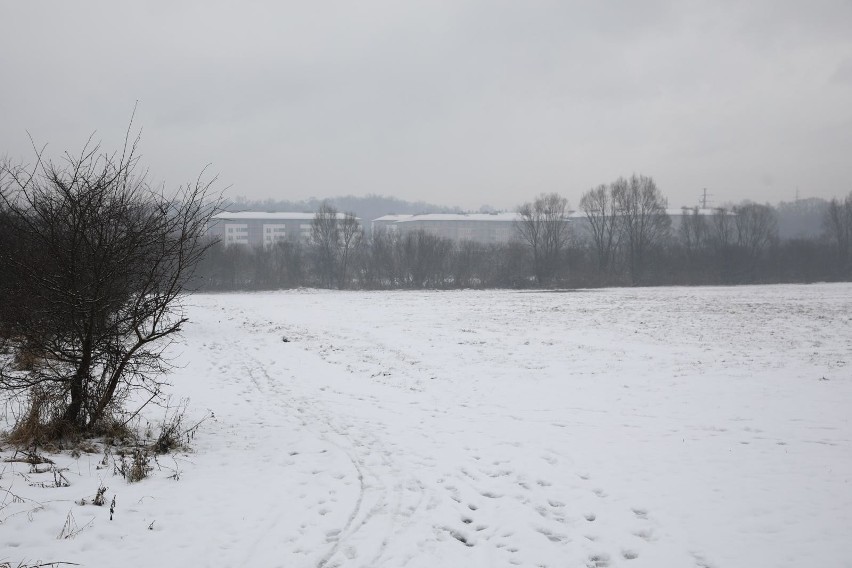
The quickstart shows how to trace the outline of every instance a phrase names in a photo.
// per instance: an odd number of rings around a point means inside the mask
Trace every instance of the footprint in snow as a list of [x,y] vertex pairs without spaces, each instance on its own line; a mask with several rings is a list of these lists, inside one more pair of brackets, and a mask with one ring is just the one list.
[[468,547],[473,547],[474,543],[466,536],[460,532],[452,529],[444,529],[455,539]]
[[643,519],[647,519],[647,517],[648,511],[644,509],[640,508],[633,508],[632,511],[637,518]]
[[565,535],[554,533],[546,529],[542,528],[536,528],[535,530],[547,538],[550,542],[565,542],[571,540]]

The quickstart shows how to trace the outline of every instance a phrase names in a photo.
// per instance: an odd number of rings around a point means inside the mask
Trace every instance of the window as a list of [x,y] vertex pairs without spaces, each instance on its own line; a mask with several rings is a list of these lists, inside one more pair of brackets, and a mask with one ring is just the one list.
[[279,241],[285,240],[287,236],[285,224],[278,223],[278,224],[263,224],[264,242],[264,246],[270,246]]
[[245,224],[226,224],[225,228],[226,230],[226,236],[225,243],[226,245],[233,244],[249,244],[248,237],[248,226]]

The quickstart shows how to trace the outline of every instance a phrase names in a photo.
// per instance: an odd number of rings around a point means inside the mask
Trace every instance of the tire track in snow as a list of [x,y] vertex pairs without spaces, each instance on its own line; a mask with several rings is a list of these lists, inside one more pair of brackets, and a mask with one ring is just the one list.
[[[645,554],[657,539],[632,535],[626,525],[636,522],[622,496],[604,486],[580,488],[564,481],[577,475],[569,459],[559,460],[527,442],[551,436],[552,417],[519,416],[509,432],[516,441],[510,449],[489,427],[506,421],[510,408],[505,400],[457,381],[444,379],[427,385],[441,388],[441,405],[430,406],[429,393],[405,394],[416,380],[443,373],[447,377],[463,374],[465,362],[460,369],[423,364],[421,355],[413,356],[398,344],[354,338],[352,334],[313,329],[290,333],[292,328],[246,320],[253,332],[273,342],[283,329],[295,340],[286,349],[299,348],[298,359],[310,360],[310,377],[322,377],[337,388],[327,389],[306,378],[292,380],[249,350],[241,350],[269,401],[301,417],[303,426],[318,438],[339,449],[351,463],[360,483],[357,498],[324,552],[310,564],[319,568],[344,566],[401,566],[409,562],[421,566],[424,558],[460,560],[470,554],[487,556],[502,565],[535,560],[541,565],[551,565],[545,559],[567,555],[578,565],[602,566],[627,559],[639,567],[654,558]],[[405,453],[392,454],[393,441],[405,443]],[[539,453],[547,466],[532,464],[533,452]],[[413,494],[417,501],[410,510],[400,513]],[[394,369],[393,379],[375,373],[384,369]],[[482,463],[469,454],[482,451]],[[651,535],[651,530],[638,529],[641,535]],[[411,414],[402,422],[397,416]],[[612,493],[616,502],[606,503]],[[548,469],[547,481],[540,475]]]
[[[389,458],[391,453],[376,436],[370,435],[370,443],[365,445],[351,434],[352,424],[338,425],[329,411],[321,411],[317,400],[297,395],[280,381],[270,376],[265,367],[257,358],[251,357],[245,368],[256,388],[268,395],[274,392],[276,402],[301,416],[306,426],[310,422],[327,428],[334,436],[320,430],[314,433],[316,437],[339,449],[347,457],[356,473],[359,485],[359,492],[354,505],[343,526],[337,530],[331,547],[316,564],[317,568],[329,567],[336,555],[346,548],[384,507],[389,500],[400,502],[399,484],[385,482],[382,475],[366,463],[359,454],[359,449],[366,447],[370,455],[379,455],[387,468],[394,467]],[[396,525],[395,518],[399,511],[398,504],[389,517],[391,523],[376,553],[367,565],[372,566],[381,560],[388,541]],[[353,549],[348,560],[357,560],[357,549]],[[368,509],[364,506],[371,500],[373,505]],[[262,375],[263,381],[258,380],[257,375]]]

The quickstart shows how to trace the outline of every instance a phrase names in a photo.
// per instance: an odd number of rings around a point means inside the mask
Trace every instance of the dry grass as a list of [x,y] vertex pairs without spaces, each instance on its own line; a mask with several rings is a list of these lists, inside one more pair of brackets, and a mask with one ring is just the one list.
[[79,434],[73,425],[62,422],[61,417],[63,400],[45,390],[39,389],[34,389],[30,392],[25,410],[12,429],[6,436],[6,441],[18,447],[35,447],[52,448],[57,441],[70,438],[77,438]]
[[[113,473],[122,477],[129,483],[141,482],[153,472],[155,463],[158,468],[164,467],[155,459],[159,455],[186,450],[199,428],[211,415],[189,424],[185,414],[188,401],[183,400],[177,405],[166,404],[162,421],[155,424],[148,423],[143,430],[137,419],[132,426],[113,415],[92,427],[82,430],[61,420],[63,410],[67,401],[44,390],[33,389],[25,402],[14,427],[5,437],[9,444],[17,448],[16,459],[32,464],[53,463],[41,454],[69,450],[72,457],[78,458],[84,453],[105,453],[100,468],[112,465]],[[173,473],[168,477],[178,480],[181,475],[176,463],[175,469],[165,468]],[[94,501],[103,502],[105,495],[96,495]],[[92,502],[87,498],[82,502]]]
[[88,430],[87,435],[94,437],[102,438],[104,443],[113,446],[126,446],[138,443],[139,434],[118,418],[112,416],[108,416],[99,423],[94,425]]
[[138,434],[125,423],[112,415],[108,415],[98,423],[90,426],[83,432],[78,425],[61,420],[67,402],[62,394],[54,393],[49,390],[33,388],[29,393],[23,408],[13,427],[5,436],[5,441],[19,448],[39,447],[49,451],[68,449],[78,454],[100,452],[99,446],[93,442],[92,438],[99,438],[106,444],[117,446],[129,446],[138,444]]
[[137,447],[132,450],[128,456],[123,451],[119,453],[119,459],[114,461],[114,474],[119,474],[130,483],[134,483],[143,480],[154,470],[150,463],[151,459],[148,449],[143,447]]

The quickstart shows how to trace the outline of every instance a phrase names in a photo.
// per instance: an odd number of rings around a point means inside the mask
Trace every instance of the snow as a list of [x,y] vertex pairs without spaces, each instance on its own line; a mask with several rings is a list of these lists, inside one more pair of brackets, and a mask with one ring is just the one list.
[[[685,206],[681,208],[672,208],[666,209],[666,213],[671,217],[681,217],[685,215],[690,216],[696,214],[700,216],[711,216],[719,214],[720,210],[719,209],[705,208],[694,208]],[[726,214],[734,216],[734,212],[727,212]]]
[[380,217],[373,220],[373,222],[393,222],[408,219],[414,216],[410,214],[393,214],[391,215],[385,215]]
[[[88,566],[144,565],[333,567],[466,566],[788,567],[852,565],[852,430],[849,407],[852,396],[852,284],[804,286],[626,289],[565,292],[330,292],[318,291],[192,296],[185,336],[172,352],[181,366],[172,377],[174,396],[189,396],[194,420],[212,410],[216,417],[203,423],[189,453],[163,457],[150,478],[131,485],[98,466],[102,454],[52,454],[71,486],[43,489],[27,484],[54,479],[48,474],[29,474],[25,463],[0,463],[0,487],[42,504],[12,502],[0,489],[0,561],[66,561]],[[94,495],[100,480],[117,503],[113,522],[107,508],[73,503]],[[73,538],[57,539],[70,511],[80,531]]]
[[[315,213],[295,212],[264,212],[242,211],[240,212],[225,212],[216,214],[212,216],[212,220],[236,221],[243,220],[304,220],[311,221],[316,217]],[[337,219],[344,219],[346,214],[338,212]]]
[[466,221],[489,222],[513,222],[521,220],[518,213],[481,213],[453,214],[421,214],[408,216],[397,220],[398,223],[404,223],[422,221]]

